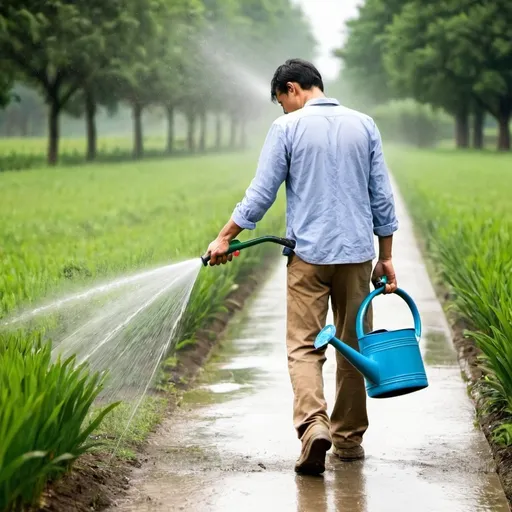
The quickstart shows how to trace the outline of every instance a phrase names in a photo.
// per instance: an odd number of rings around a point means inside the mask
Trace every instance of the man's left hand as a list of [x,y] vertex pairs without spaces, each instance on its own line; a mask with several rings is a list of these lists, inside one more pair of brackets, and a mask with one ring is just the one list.
[[397,289],[397,281],[393,264],[391,258],[386,260],[379,260],[376,265],[373,272],[372,277],[372,282],[375,284],[380,277],[387,276],[387,283],[385,287],[384,293],[387,294],[394,293]]

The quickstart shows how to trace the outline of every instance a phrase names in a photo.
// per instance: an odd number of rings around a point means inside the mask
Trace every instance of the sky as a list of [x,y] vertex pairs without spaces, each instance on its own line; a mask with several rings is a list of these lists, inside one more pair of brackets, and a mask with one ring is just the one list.
[[357,15],[357,7],[361,2],[361,0],[294,0],[294,3],[301,5],[313,28],[315,38],[318,42],[318,54],[315,63],[324,79],[331,80],[337,76],[340,66],[339,60],[331,55],[332,50],[340,47],[344,39],[344,25],[347,20]]

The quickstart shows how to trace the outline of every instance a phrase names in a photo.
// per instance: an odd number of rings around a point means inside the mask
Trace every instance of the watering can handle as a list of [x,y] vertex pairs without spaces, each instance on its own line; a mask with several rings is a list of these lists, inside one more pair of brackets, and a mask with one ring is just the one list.
[[[372,293],[368,295],[362,303],[359,309],[356,320],[356,332],[358,339],[362,339],[365,335],[364,330],[364,320],[368,307],[373,299],[384,292],[387,280],[385,277],[376,283],[376,288]],[[416,339],[419,343],[421,336],[421,329],[422,331],[421,319],[418,308],[412,298],[402,289],[398,288],[394,293],[403,299],[409,307],[413,315]]]

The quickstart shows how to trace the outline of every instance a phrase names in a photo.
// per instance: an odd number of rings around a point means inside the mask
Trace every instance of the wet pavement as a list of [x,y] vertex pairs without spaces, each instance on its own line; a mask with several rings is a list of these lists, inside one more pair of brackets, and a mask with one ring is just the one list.
[[[366,460],[354,462],[339,462],[329,452],[323,477],[297,476],[292,469],[301,449],[292,424],[292,392],[287,370],[285,343],[286,301],[286,260],[279,260],[271,276],[232,325],[227,347],[210,365],[198,388],[187,395],[182,406],[150,440],[148,461],[134,473],[129,497],[112,510],[136,511],[245,512],[335,512],[441,512],[509,511],[484,435],[475,427],[473,407],[468,397],[449,337],[448,325],[429,280],[401,201],[397,196],[397,205],[401,226],[395,237],[394,257],[399,286],[411,294],[418,306],[423,320],[422,354],[427,365],[429,388],[409,395],[381,400],[368,399],[370,426],[364,440]],[[374,328],[412,327],[412,319],[406,304],[395,295],[374,300]],[[324,373],[326,399],[332,408],[334,394],[335,372],[334,349],[329,347]]]

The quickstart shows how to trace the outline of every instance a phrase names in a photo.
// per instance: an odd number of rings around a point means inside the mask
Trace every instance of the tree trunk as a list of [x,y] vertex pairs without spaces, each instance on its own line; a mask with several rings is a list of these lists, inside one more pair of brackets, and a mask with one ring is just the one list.
[[192,113],[187,116],[188,127],[187,132],[187,141],[188,149],[191,153],[195,152],[195,138],[194,140],[195,128],[196,118],[195,114]]
[[133,105],[134,134],[134,145],[133,156],[136,160],[142,158],[143,154],[143,139],[142,116],[142,111],[143,109],[141,104],[136,101]]
[[235,150],[236,146],[236,138],[237,124],[237,120],[236,118],[233,114],[231,117],[231,121],[230,142],[230,148]]
[[97,132],[95,120],[96,111],[97,111],[96,101],[94,95],[91,90],[85,89],[85,114],[86,120],[87,142],[87,148],[86,161],[92,161],[96,159],[97,151]]
[[216,127],[215,132],[216,130],[215,146],[217,150],[221,150],[222,144],[222,122],[221,115],[219,112],[216,116]]
[[206,149],[206,142],[207,120],[207,115],[205,111],[202,111],[200,115],[200,127],[199,146],[199,150],[203,153]]
[[23,113],[22,112],[20,121],[21,125],[21,133],[22,137],[27,137],[29,133],[29,114]]
[[49,115],[48,119],[49,125],[49,132],[48,149],[47,158],[48,164],[52,166],[56,165],[58,161],[59,141],[59,122],[60,106],[58,102],[57,98],[52,98],[49,109]]
[[484,143],[484,130],[485,112],[480,106],[475,106],[473,114],[473,139],[472,144],[474,149],[483,149]]
[[497,150],[501,151],[510,151],[511,147],[510,119],[511,117],[510,112],[502,112],[498,118],[499,130]]
[[240,123],[240,145],[241,149],[246,149],[247,145],[247,119],[243,118]]
[[168,154],[172,153],[174,149],[174,107],[170,105],[166,105],[167,125],[167,146],[166,150]]
[[467,108],[463,108],[457,113],[455,117],[456,125],[456,144],[457,148],[469,148],[469,117]]

